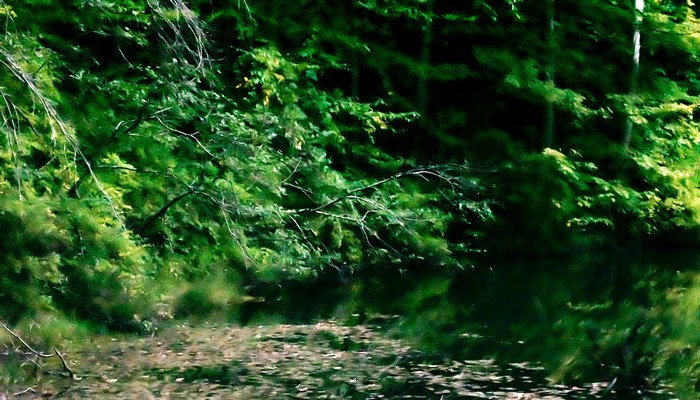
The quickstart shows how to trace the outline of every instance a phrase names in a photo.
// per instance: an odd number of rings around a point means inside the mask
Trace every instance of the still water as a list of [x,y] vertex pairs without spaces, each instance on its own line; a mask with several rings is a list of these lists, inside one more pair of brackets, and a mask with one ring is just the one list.
[[[59,374],[62,366],[55,360],[44,361],[39,369],[29,363],[16,368],[13,380],[5,379],[0,392],[10,399],[49,398],[91,399],[153,398],[292,399],[589,399],[594,398],[675,399],[669,386],[680,361],[669,349],[683,338],[672,325],[684,322],[668,310],[680,307],[668,293],[685,293],[683,285],[690,285],[698,260],[697,253],[644,255],[637,253],[603,257],[593,254],[575,258],[481,262],[473,267],[448,273],[416,269],[399,272],[377,269],[362,276],[266,289],[265,302],[248,304],[227,315],[196,322],[172,321],[150,336],[103,336],[65,348],[65,356],[79,380],[73,381]],[[0,354],[0,361],[7,363],[19,357],[8,350]],[[689,379],[684,385],[691,394],[694,382]]]
[[[266,314],[277,312],[289,320],[302,320],[311,313],[325,317],[332,316],[350,324],[374,324],[390,335],[440,360],[491,360],[505,378],[495,385],[526,393],[537,393],[536,387],[547,387],[554,382],[565,385],[571,392],[558,394],[564,398],[611,396],[619,398],[656,399],[674,398],[668,385],[681,385],[688,398],[696,398],[694,375],[683,376],[695,367],[686,354],[698,345],[693,324],[678,315],[689,312],[697,317],[691,290],[698,268],[699,256],[697,252],[646,253],[637,250],[603,254],[593,252],[565,258],[511,260],[498,262],[483,260],[472,267],[446,274],[440,271],[415,269],[402,272],[375,270],[340,291],[288,287],[277,301],[264,305]],[[514,365],[527,366],[527,371],[514,369]],[[491,394],[498,390],[490,385]]]
[[65,355],[79,380],[47,374],[52,370],[58,372],[61,368],[48,362],[43,364],[44,373],[4,389],[9,398],[124,399],[204,398],[215,399],[585,399],[605,389],[603,385],[570,386],[548,384],[543,368],[527,363],[500,364],[491,359],[468,360],[436,359],[367,325],[346,326],[330,321],[320,321],[313,324],[278,324],[251,326],[204,324],[196,326],[176,325],[154,337],[118,337],[97,339],[91,346],[72,350]]

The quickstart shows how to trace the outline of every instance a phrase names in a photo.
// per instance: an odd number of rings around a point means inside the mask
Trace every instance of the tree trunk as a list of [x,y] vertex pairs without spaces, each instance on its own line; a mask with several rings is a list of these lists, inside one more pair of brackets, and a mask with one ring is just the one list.
[[[415,105],[416,110],[420,116],[421,124],[424,128],[428,126],[427,116],[429,100],[429,95],[428,86],[430,65],[431,51],[433,40],[433,12],[434,0],[428,0],[425,6],[426,19],[422,25],[422,36],[420,46],[420,52],[418,62],[418,68],[416,80]],[[423,129],[421,133],[416,135],[413,144],[413,156],[417,161],[422,160],[429,151],[426,146],[429,146],[427,136],[430,129]]]
[[[548,0],[547,6],[546,37],[548,56],[546,71],[546,75],[549,88],[554,88],[554,64],[555,48],[554,25],[554,0]],[[544,126],[543,147],[548,148],[552,146],[554,141],[554,106],[553,101],[547,97],[545,107]]]
[[[351,63],[351,96],[359,100],[360,74],[359,72],[360,68],[360,61],[359,54],[360,50],[354,47],[351,51],[350,61]],[[361,27],[360,16],[356,6],[352,6],[352,18],[353,34],[357,39],[359,41]]]
[[[633,38],[633,65],[630,80],[630,85],[629,98],[632,99],[636,95],[637,89],[640,64],[641,38],[641,25],[643,18],[644,0],[635,0],[635,28]],[[631,116],[628,114],[626,118],[623,139],[623,146],[625,150],[629,149],[631,143],[633,131],[633,122]]]
[[427,19],[422,27],[423,31],[423,34],[421,42],[421,50],[419,63],[420,67],[418,77],[416,88],[416,109],[423,117],[426,115],[429,98],[427,85],[428,81],[428,71],[430,67],[430,53],[433,40],[433,26],[432,17],[434,0],[429,0],[427,3],[427,11],[426,9]]

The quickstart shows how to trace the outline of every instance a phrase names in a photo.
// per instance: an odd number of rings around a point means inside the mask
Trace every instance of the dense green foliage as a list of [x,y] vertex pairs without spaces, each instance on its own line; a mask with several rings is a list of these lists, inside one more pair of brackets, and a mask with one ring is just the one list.
[[[653,1],[639,13],[631,2],[605,1],[347,1],[331,3],[323,1],[85,0],[0,0],[3,29],[0,45],[0,230],[0,317],[15,323],[63,313],[106,328],[137,331],[153,329],[158,319],[225,309],[267,295],[271,289],[302,281],[346,283],[358,276],[389,277],[396,271],[449,277],[483,257],[510,259],[539,255],[584,253],[593,247],[611,250],[647,244],[684,246],[697,245],[700,219],[699,130],[694,118],[700,99],[700,73],[695,64],[700,54],[699,25],[692,2]],[[595,345],[612,347],[632,336],[651,337],[642,346],[663,346],[679,353],[688,335],[686,327],[661,335],[654,324],[669,320],[682,327],[686,322],[658,311],[666,301],[680,314],[696,308],[695,301],[663,287],[656,290],[635,313],[627,303],[603,305],[609,311],[601,325],[620,314],[640,316],[618,319],[625,328]],[[403,305],[419,310],[450,291],[444,281],[427,279]],[[670,354],[676,372],[696,368],[695,358]],[[633,35],[641,31],[641,66],[634,63]],[[431,324],[462,317],[425,313]],[[600,310],[600,304],[588,304],[576,310]]]

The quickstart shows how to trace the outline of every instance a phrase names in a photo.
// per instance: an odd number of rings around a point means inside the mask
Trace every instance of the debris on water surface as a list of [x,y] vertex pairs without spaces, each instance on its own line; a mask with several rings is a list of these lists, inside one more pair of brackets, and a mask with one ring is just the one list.
[[94,343],[70,350],[67,354],[73,370],[85,377],[82,381],[68,383],[58,377],[45,377],[41,382],[16,382],[7,398],[29,399],[41,397],[31,393],[18,393],[31,385],[35,393],[48,393],[50,398],[82,399],[167,398],[247,399],[254,398],[331,399],[541,399],[588,399],[607,385],[603,384],[575,387],[548,384],[543,368],[527,363],[498,364],[492,360],[438,360],[405,345],[400,341],[367,325],[343,326],[331,320],[305,325],[275,325],[249,326],[207,325],[195,327],[184,325],[175,326],[151,337],[98,338]]

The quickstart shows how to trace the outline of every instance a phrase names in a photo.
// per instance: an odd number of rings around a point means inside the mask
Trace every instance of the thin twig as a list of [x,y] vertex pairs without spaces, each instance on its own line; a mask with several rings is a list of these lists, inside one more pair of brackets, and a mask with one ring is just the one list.
[[20,396],[30,394],[36,394],[36,390],[30,387],[22,391],[14,393],[14,396]]

